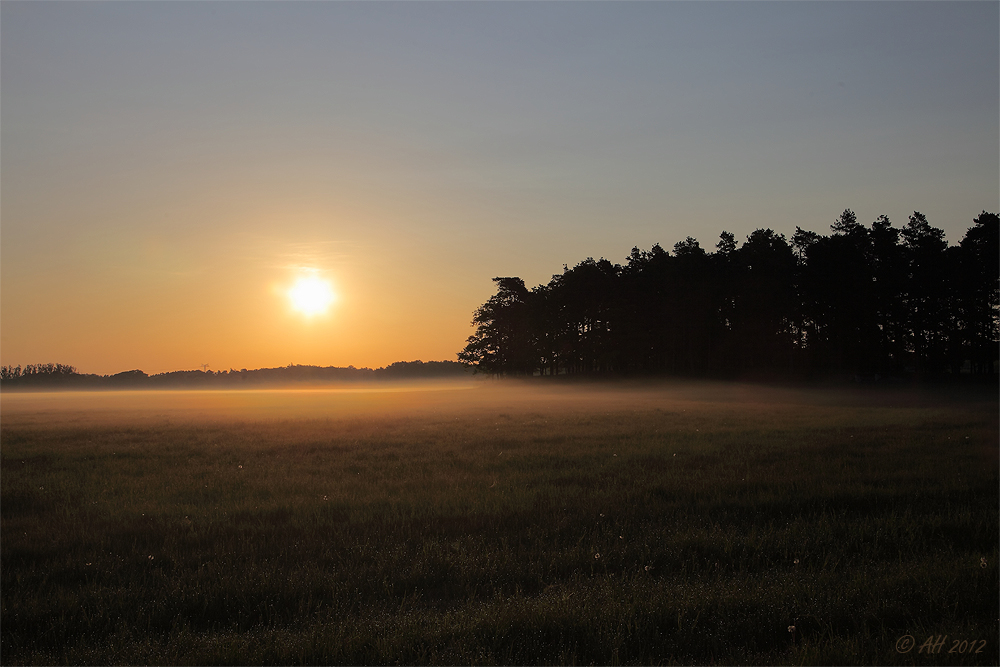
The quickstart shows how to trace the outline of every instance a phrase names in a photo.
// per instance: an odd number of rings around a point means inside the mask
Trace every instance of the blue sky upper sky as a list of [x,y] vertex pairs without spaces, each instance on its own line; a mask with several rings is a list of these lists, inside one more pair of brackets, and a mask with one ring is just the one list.
[[[849,206],[865,224],[886,213],[898,227],[917,209],[957,243],[980,210],[1000,211],[1000,4],[993,2],[424,3],[266,2],[0,3],[0,334],[2,363],[63,362],[94,372],[305,363],[379,365],[401,359],[453,358],[469,334],[472,311],[493,293],[492,276],[519,275],[532,285],[591,255],[622,262],[633,246],[672,245],[690,234],[712,249],[723,229],[742,237],[763,226],[790,236],[796,225],[822,233]],[[302,266],[328,274],[341,298],[327,320],[303,323],[281,308],[276,287]]]

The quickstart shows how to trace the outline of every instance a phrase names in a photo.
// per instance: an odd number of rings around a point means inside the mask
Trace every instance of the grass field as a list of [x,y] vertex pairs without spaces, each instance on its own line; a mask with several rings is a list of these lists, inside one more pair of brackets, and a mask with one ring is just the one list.
[[[398,664],[709,664],[997,664],[1000,619],[997,390],[957,393],[903,389],[818,390],[704,383],[596,386],[469,382],[372,390],[7,394],[2,395],[0,533],[3,664]],[[927,638],[944,639],[929,655]]]

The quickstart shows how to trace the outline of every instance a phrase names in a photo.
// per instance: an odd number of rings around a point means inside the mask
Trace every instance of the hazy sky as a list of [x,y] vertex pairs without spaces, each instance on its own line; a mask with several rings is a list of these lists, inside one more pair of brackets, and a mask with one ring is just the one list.
[[[884,213],[899,227],[918,209],[955,244],[981,210],[1000,212],[1000,2],[623,3],[1,2],[0,11],[0,359],[3,364],[65,362],[87,372],[246,368],[299,364],[378,366],[399,360],[453,359],[471,333],[472,312],[494,292],[493,276],[518,275],[532,286],[591,255],[622,263],[632,247],[671,246],[690,234],[712,249],[724,229],[741,239],[763,226],[791,236],[796,225],[823,233],[845,207],[867,224]],[[327,315],[309,319],[291,310],[283,293],[303,266],[331,280],[339,298]]]

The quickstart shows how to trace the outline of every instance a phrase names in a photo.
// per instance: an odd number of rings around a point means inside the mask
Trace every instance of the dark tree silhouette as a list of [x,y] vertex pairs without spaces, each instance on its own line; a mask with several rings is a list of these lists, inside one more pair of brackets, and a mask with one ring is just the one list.
[[670,281],[669,298],[671,335],[667,368],[669,372],[687,375],[702,374],[709,368],[714,356],[714,345],[722,332],[717,316],[719,308],[715,287],[712,280],[712,262],[709,256],[695,239],[690,236],[674,245],[673,258],[670,264]]
[[900,231],[893,227],[888,217],[882,215],[872,223],[869,235],[871,241],[872,285],[878,339],[876,373],[884,376],[901,374],[905,369],[907,356],[906,349],[906,304],[902,296],[905,291],[906,278],[904,253],[899,243]]
[[795,257],[784,236],[767,229],[753,231],[742,246],[732,254],[733,278],[730,291],[733,296],[732,314],[727,333],[727,341],[732,367],[746,371],[791,370],[793,361],[794,329],[796,318],[796,301],[794,287]]
[[23,369],[19,366],[4,366],[0,371],[0,385],[4,390],[85,388],[92,389],[127,387],[131,389],[152,388],[219,387],[381,380],[458,376],[469,372],[468,365],[453,361],[439,361],[423,362],[419,360],[408,362],[397,362],[383,368],[327,367],[291,364],[287,367],[220,371],[171,371],[150,376],[138,369],[110,375],[79,374],[74,367],[60,364],[44,364],[28,365]]
[[668,271],[669,255],[657,243],[647,252],[634,248],[622,273],[622,283],[625,293],[619,297],[623,345],[624,369],[633,372],[660,372],[664,369],[670,313],[668,307],[669,294]]
[[832,237],[823,237],[797,232],[799,236],[796,242],[804,254],[804,270],[799,270],[799,290],[803,303],[803,317],[809,335],[811,364],[838,373],[861,374],[875,371],[878,342],[877,306],[873,286],[873,255],[872,242],[867,229],[857,221],[854,213],[849,208],[831,225]]
[[617,284],[621,268],[602,258],[599,262],[589,258],[573,268],[564,270],[563,274],[554,276],[546,291],[548,305],[555,316],[555,336],[557,364],[569,373],[613,371],[619,367],[613,339],[614,300],[618,290]]
[[974,221],[974,226],[968,230],[959,247],[958,260],[957,296],[955,304],[959,342],[962,352],[957,358],[970,360],[970,373],[978,375],[994,375],[994,361],[997,355],[997,341],[1000,337],[1000,235],[1000,216],[983,211]]
[[492,279],[498,284],[498,292],[476,311],[473,322],[477,327],[476,333],[468,339],[466,348],[458,355],[461,361],[475,365],[477,369],[490,374],[522,375],[531,374],[540,366],[538,362],[539,351],[534,333],[535,326],[532,304],[532,293],[527,290],[522,279],[513,277],[499,277]]
[[648,252],[634,247],[624,266],[590,258],[556,276],[547,284],[528,290],[519,278],[497,278],[498,292],[475,313],[476,332],[458,357],[483,372],[496,374],[657,373],[688,375],[828,375],[874,379],[887,376],[939,377],[945,374],[993,375],[996,366],[1000,293],[998,216],[983,211],[959,246],[948,247],[942,230],[935,228],[917,211],[901,231],[882,215],[867,229],[848,208],[832,223],[829,237],[797,227],[790,243],[771,229],[756,229],[739,248],[732,233],[722,232],[714,253],[707,253],[693,237],[674,244],[672,255],[656,244]]
[[947,362],[949,293],[950,263],[943,231],[931,226],[923,214],[915,211],[901,232],[905,259],[906,275],[904,297],[908,318],[906,329],[906,348],[911,356],[911,366],[918,375],[932,375],[942,371]]

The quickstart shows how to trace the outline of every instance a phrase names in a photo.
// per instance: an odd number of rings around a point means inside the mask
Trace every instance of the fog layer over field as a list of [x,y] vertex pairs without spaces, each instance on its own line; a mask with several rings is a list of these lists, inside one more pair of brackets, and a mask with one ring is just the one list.
[[918,387],[821,389],[703,381],[682,381],[579,383],[476,379],[389,382],[362,386],[352,383],[311,387],[241,390],[166,390],[5,393],[0,396],[0,408],[5,425],[83,424],[227,421],[253,422],[296,419],[326,420],[484,414],[570,414],[589,415],[617,412],[642,412],[652,410],[749,413],[798,421],[815,419],[827,407],[871,407],[916,408],[943,403],[994,401],[996,397],[975,388],[946,391]]

